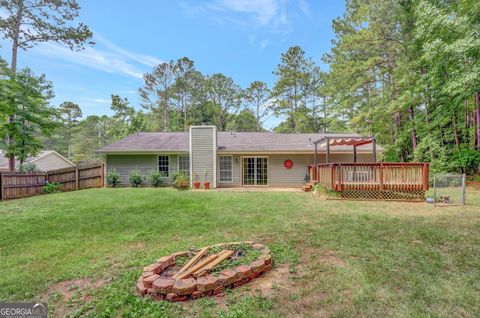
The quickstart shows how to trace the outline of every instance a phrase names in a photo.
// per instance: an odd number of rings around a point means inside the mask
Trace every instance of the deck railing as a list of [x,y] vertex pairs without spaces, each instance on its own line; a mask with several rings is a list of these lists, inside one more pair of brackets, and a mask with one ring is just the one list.
[[337,191],[354,190],[376,190],[380,191],[387,190],[415,191],[420,190],[428,191],[429,183],[429,167],[428,163],[330,163],[328,164],[318,164],[316,170],[314,165],[309,165],[310,180],[319,184],[328,189]]

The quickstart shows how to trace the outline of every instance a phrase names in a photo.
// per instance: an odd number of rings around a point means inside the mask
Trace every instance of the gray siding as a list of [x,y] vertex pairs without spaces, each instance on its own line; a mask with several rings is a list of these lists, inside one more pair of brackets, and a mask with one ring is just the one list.
[[[296,187],[305,184],[305,177],[308,172],[308,165],[313,164],[313,154],[272,154],[268,155],[260,155],[268,157],[268,186],[273,187]],[[254,154],[249,155],[233,155],[233,181],[230,183],[219,183],[219,172],[217,172],[218,187],[237,187],[242,186],[242,157],[255,156]],[[331,154],[331,162],[353,162],[353,154]],[[357,162],[372,162],[372,156],[368,154],[357,154]],[[293,161],[293,166],[291,169],[287,169],[283,166],[286,159],[289,159]],[[325,162],[325,154],[319,154],[318,161],[320,164]],[[218,164],[216,169],[219,169]],[[216,158],[218,159],[221,154]]]
[[[120,155],[108,154],[106,158],[106,173],[113,169],[117,170],[121,177],[121,185],[130,185],[128,180],[131,170],[140,170],[142,174],[148,178],[148,174],[153,170],[158,170],[158,155]],[[177,154],[173,155],[169,155],[169,177],[163,179],[165,184],[170,184],[172,174],[176,172],[178,168],[177,165]]]
[[190,142],[191,152],[190,157],[192,182],[196,180],[196,176],[198,176],[198,181],[203,182],[205,181],[205,172],[207,172],[207,179],[211,184],[212,188],[216,186],[214,181],[215,175],[216,144],[216,133],[217,135],[216,127],[210,126],[200,126],[196,127],[191,127],[190,134]]

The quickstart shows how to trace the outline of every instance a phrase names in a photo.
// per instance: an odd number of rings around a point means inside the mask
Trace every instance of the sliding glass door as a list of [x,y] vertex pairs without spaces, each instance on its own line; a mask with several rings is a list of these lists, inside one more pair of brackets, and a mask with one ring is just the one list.
[[268,157],[243,157],[243,185],[251,185],[249,186],[256,185],[268,185]]

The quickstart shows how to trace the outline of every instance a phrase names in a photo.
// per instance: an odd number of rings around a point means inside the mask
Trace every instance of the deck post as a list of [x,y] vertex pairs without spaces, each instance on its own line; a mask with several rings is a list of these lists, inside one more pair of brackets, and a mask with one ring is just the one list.
[[329,137],[326,137],[326,163],[330,163],[330,148]]
[[373,158],[373,162],[375,162],[376,164],[377,160],[376,147],[376,140],[377,139],[373,138],[372,143]]
[[380,163],[379,174],[380,190],[383,191],[384,189],[384,175],[383,177],[384,168],[383,163]]
[[357,148],[355,144],[353,147],[353,162],[356,163],[357,161]]

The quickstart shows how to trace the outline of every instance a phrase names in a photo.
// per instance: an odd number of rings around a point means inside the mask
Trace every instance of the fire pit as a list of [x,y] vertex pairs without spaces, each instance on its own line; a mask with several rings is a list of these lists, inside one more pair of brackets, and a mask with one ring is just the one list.
[[272,268],[272,259],[269,248],[261,244],[250,242],[239,242],[223,243],[205,247],[192,251],[177,252],[160,258],[157,262],[146,267],[136,284],[137,292],[142,296],[148,295],[157,300],[180,301],[220,294],[227,288],[235,288],[243,285]]

